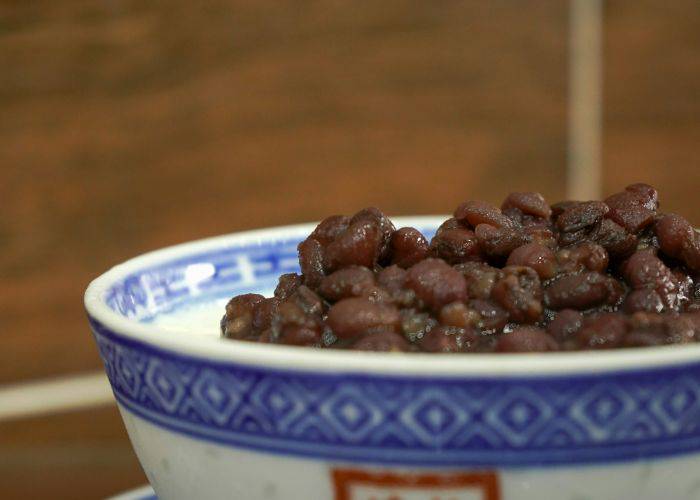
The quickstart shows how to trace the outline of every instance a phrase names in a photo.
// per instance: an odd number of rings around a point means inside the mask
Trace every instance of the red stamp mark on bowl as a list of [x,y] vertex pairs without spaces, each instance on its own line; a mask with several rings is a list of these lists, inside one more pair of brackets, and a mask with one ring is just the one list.
[[373,472],[353,469],[334,469],[332,473],[335,496],[335,500],[501,500],[497,474],[489,471],[447,473],[432,473],[428,474],[416,473]]

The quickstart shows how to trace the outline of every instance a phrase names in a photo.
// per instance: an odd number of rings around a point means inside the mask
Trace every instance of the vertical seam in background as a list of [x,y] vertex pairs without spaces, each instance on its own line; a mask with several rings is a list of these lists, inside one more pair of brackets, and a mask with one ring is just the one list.
[[567,199],[583,200],[599,199],[602,194],[602,73],[603,69],[602,38],[603,7],[602,0],[570,0],[569,29],[568,138],[566,188]]

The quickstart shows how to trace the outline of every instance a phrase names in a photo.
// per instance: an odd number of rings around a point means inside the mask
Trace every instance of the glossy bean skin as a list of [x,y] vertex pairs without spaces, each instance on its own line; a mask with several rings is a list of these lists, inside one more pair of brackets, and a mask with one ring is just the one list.
[[318,287],[319,294],[329,301],[338,301],[348,297],[359,296],[365,290],[375,285],[375,277],[373,272],[368,268],[361,266],[349,266],[338,270],[327,276],[322,279]]
[[408,268],[419,262],[427,257],[429,252],[429,244],[425,237],[415,228],[405,227],[394,232],[390,237],[390,247],[391,263],[403,268]]
[[549,308],[557,310],[566,308],[571,309],[583,310],[602,305],[615,305],[622,297],[623,291],[621,286],[613,279],[598,272],[587,272],[583,273],[565,276],[554,281],[545,289],[544,296],[545,303]]
[[537,243],[530,243],[519,247],[512,251],[509,256],[506,263],[507,266],[526,266],[531,268],[536,271],[540,278],[545,280],[555,276],[557,269],[557,260],[553,251],[544,245]]
[[374,328],[385,327],[398,331],[400,320],[399,312],[395,307],[372,302],[365,298],[346,298],[333,305],[328,312],[327,323],[338,338],[343,339],[350,339],[361,335]]
[[475,229],[475,234],[482,253],[488,257],[496,260],[509,257],[508,256],[517,248],[527,243],[527,233],[519,229],[513,229],[509,227],[497,227],[486,223],[478,225]]
[[280,276],[278,283],[274,291],[274,297],[283,300],[287,298],[293,294],[303,282],[303,280],[301,276],[295,273],[287,273]]
[[565,273],[572,273],[581,272],[586,270],[604,273],[609,263],[609,257],[605,248],[598,244],[587,241],[562,249],[557,252],[556,257],[559,271]]
[[350,218],[342,215],[332,215],[321,221],[311,234],[309,237],[318,241],[322,246],[326,246],[336,239],[337,237],[347,229],[350,223]]
[[652,223],[656,214],[656,210],[658,206],[658,195],[655,189],[650,186],[643,184],[636,184],[627,187],[624,191],[615,194],[609,197],[605,200],[605,204],[609,207],[609,218],[632,233],[637,233]]
[[[376,222],[364,219],[353,223],[326,247],[324,265],[330,272],[346,266],[355,265],[373,268],[382,253],[383,235],[380,228]],[[301,271],[305,274],[303,266]]]
[[469,261],[478,261],[482,260],[481,252],[476,234],[472,230],[462,227],[457,227],[443,230],[433,238],[430,244],[430,251],[433,256],[440,258],[451,264],[456,264]]
[[429,258],[411,267],[408,271],[406,286],[414,291],[417,297],[429,307],[438,311],[442,306],[455,301],[465,300],[467,296],[467,290],[466,281],[463,275],[441,259]]
[[448,353],[469,352],[473,351],[476,347],[478,339],[478,335],[475,330],[446,326],[439,326],[424,334],[419,342],[419,346],[422,351],[436,353]]
[[376,260],[386,264],[390,251],[390,240],[395,230],[395,228],[389,217],[376,207],[368,207],[357,212],[350,220],[350,225],[365,222],[373,224],[378,228],[379,234],[378,239]]
[[663,252],[671,257],[682,260],[684,252],[693,242],[695,235],[692,225],[684,218],[676,214],[669,214],[660,218],[655,227],[655,231],[660,243],[660,247]]
[[560,341],[566,341],[572,338],[581,328],[584,322],[584,315],[579,311],[571,309],[563,309],[556,314],[556,315],[548,325],[547,330],[551,336]]
[[352,344],[352,348],[359,351],[380,352],[404,352],[410,350],[410,345],[404,337],[392,331],[380,331],[367,333],[362,336]]
[[541,219],[549,219],[552,214],[552,210],[541,194],[533,192],[528,192],[522,193],[518,192],[509,194],[503,203],[501,207],[503,211],[514,208],[518,209],[524,214],[534,216]]
[[616,259],[624,259],[634,252],[638,243],[638,238],[610,219],[603,219],[595,228],[590,235],[591,241],[596,243],[603,247],[611,258]]
[[256,306],[265,300],[264,296],[257,294],[243,294],[233,298],[226,304],[226,313],[221,323],[222,333],[224,337],[236,339],[245,339],[253,334],[253,322]]
[[520,327],[509,333],[501,335],[498,340],[496,347],[496,352],[509,353],[525,353],[554,351],[558,350],[558,345],[554,339],[542,329],[534,327]]
[[324,251],[321,243],[314,239],[309,238],[298,245],[299,260],[304,283],[313,287],[317,287],[325,275],[324,266]]
[[523,266],[509,266],[503,269],[503,277],[495,284],[491,294],[494,301],[507,311],[512,322],[521,323],[534,323],[538,321],[543,311],[541,285],[538,275],[532,268]]
[[598,316],[590,318],[576,334],[578,340],[581,346],[591,349],[609,349],[621,346],[627,332],[627,325],[625,319],[621,314],[615,313],[604,313]]
[[454,215],[455,219],[474,228],[481,224],[487,224],[499,228],[505,228],[512,227],[512,221],[502,213],[500,209],[495,206],[485,202],[479,201],[468,201],[463,203],[455,210]]
[[575,205],[567,209],[557,218],[556,223],[559,230],[565,233],[573,233],[593,226],[603,218],[609,210],[608,206],[604,202],[593,201],[589,202],[583,202]]
[[470,298],[483,299],[488,299],[491,295],[494,285],[502,277],[502,270],[491,266],[485,263],[477,262],[469,262],[454,266],[457,270],[461,272],[465,278],[467,285],[467,294]]

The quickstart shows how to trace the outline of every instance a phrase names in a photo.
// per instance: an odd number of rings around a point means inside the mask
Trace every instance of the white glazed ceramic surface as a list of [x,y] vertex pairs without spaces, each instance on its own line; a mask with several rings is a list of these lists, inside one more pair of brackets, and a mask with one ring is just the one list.
[[[700,499],[700,345],[543,355],[443,355],[363,353],[241,343],[218,338],[218,323],[227,299],[240,292],[271,292],[280,273],[297,271],[296,245],[314,226],[302,225],[231,235],[173,247],[132,259],[96,279],[87,290],[85,301],[92,329],[131,441],[159,499],[195,498],[280,499],[459,499],[482,500],[545,499]],[[394,218],[396,226],[415,226],[430,236],[444,217]]]

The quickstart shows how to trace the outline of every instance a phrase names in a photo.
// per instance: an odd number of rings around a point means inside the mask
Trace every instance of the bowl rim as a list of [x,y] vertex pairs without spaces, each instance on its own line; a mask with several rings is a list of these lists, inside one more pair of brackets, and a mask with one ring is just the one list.
[[[317,223],[305,223],[239,232],[192,241],[141,254],[113,267],[92,281],[84,293],[84,304],[90,319],[97,322],[116,336],[192,357],[198,357],[213,361],[294,371],[396,375],[427,377],[477,376],[502,377],[517,375],[538,376],[588,374],[679,366],[700,362],[700,344],[591,351],[513,354],[460,353],[454,354],[406,353],[376,353],[264,344],[229,340],[207,335],[191,335],[191,329],[164,328],[152,323],[145,324],[123,316],[112,310],[103,299],[112,284],[141,269],[160,265],[196,253],[251,244],[256,242],[305,237],[312,231]],[[436,226],[445,220],[445,215],[390,217],[397,226]]]

